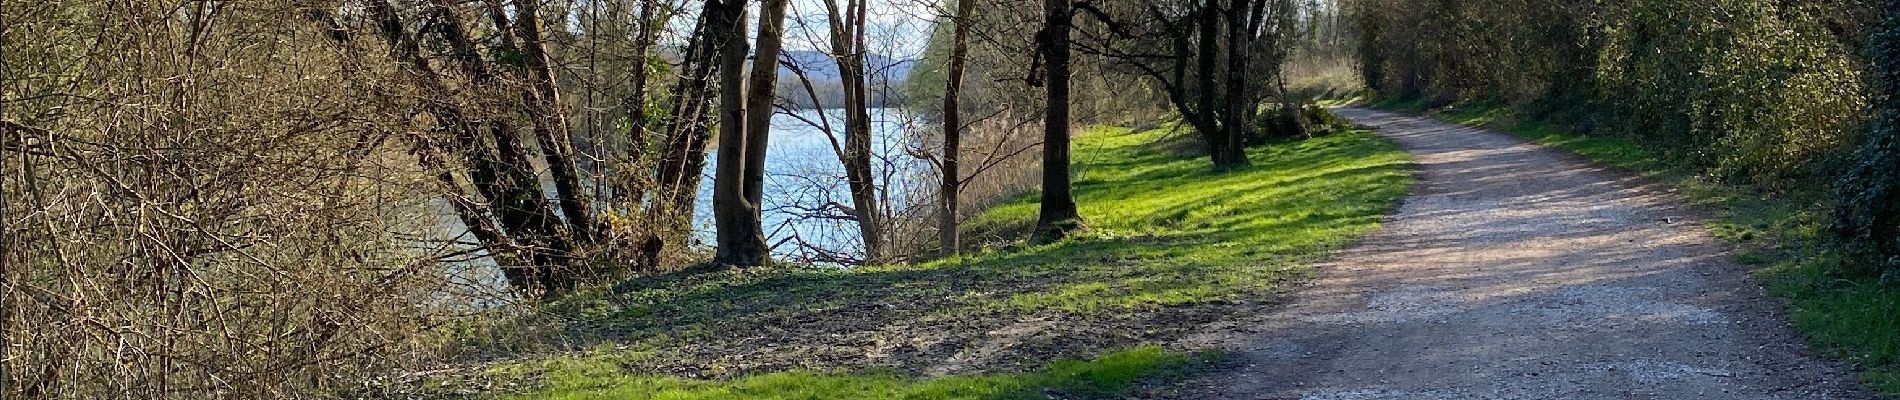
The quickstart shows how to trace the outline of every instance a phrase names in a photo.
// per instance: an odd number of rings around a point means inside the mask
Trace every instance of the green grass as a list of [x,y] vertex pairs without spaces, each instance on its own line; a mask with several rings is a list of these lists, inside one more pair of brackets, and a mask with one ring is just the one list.
[[[1213,172],[1205,158],[1182,155],[1175,149],[1155,144],[1155,134],[1100,129],[1077,146],[1076,200],[1090,230],[1081,240],[1010,252],[1013,264],[1054,265],[1094,258],[1109,266],[1128,264],[1139,268],[1076,269],[1091,278],[995,300],[1001,306],[1029,309],[1052,307],[1087,312],[1109,309],[1225,300],[1255,292],[1304,270],[1300,261],[1335,247],[1374,226],[1377,220],[1403,194],[1409,178],[1402,167],[1408,160],[1394,147],[1363,132],[1265,146],[1250,153],[1255,166],[1237,171]],[[1030,197],[993,208],[969,223],[980,231],[1024,232],[1035,222],[1038,198]]]
[[1111,353],[1089,361],[1062,360],[1034,372],[965,375],[918,379],[895,373],[822,373],[806,371],[778,372],[723,381],[623,374],[612,360],[567,358],[545,361],[537,367],[551,382],[544,392],[513,397],[519,399],[581,400],[658,399],[688,400],[693,399],[917,399],[1044,399],[1057,392],[1065,397],[1106,397],[1123,393],[1139,382],[1157,375],[1180,372],[1188,357],[1152,346],[1143,346]]
[[517,360],[467,379],[524,398],[955,398],[1014,398],[1054,389],[1078,397],[1113,397],[1138,379],[1164,379],[1189,349],[1142,347],[1206,331],[1206,323],[1267,310],[1280,283],[1303,276],[1309,263],[1369,231],[1404,196],[1411,181],[1408,157],[1396,145],[1363,130],[1251,148],[1252,167],[1217,172],[1176,134],[1098,127],[1078,136],[1075,143],[1075,194],[1088,231],[1045,246],[1019,244],[1034,222],[1038,197],[1032,193],[990,209],[967,223],[970,232],[1007,236],[1018,244],[959,258],[914,264],[844,268],[787,266],[672,273],[642,277],[565,298],[498,332],[515,332],[510,336],[470,333],[462,347],[487,350],[500,359],[538,353],[568,354],[547,362]]
[[[1538,144],[1571,152],[1600,164],[1620,168],[1677,188],[1687,199],[1715,216],[1709,227],[1714,235],[1737,245],[1736,261],[1754,268],[1755,274],[1775,295],[1786,300],[1791,319],[1819,353],[1842,359],[1858,367],[1866,386],[1889,396],[1900,397],[1900,287],[1882,284],[1875,278],[1849,277],[1838,274],[1845,259],[1824,235],[1827,205],[1825,188],[1816,183],[1772,192],[1749,185],[1721,183],[1700,174],[1698,168],[1673,161],[1681,159],[1659,149],[1667,148],[1624,137],[1575,135],[1546,123],[1520,117],[1509,108],[1469,104],[1428,112],[1433,117],[1450,122],[1499,130]],[[1420,112],[1417,102],[1387,100],[1373,107]]]

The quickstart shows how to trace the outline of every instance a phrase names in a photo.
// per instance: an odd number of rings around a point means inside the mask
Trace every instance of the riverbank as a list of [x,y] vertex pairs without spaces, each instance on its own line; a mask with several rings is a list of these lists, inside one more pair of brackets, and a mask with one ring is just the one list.
[[[494,397],[584,399],[648,394],[693,398],[779,398],[788,393],[815,398],[1015,398],[1061,393],[1066,397],[1096,397],[1138,393],[1206,360],[1203,349],[1182,343],[1189,335],[1205,334],[1221,321],[1266,311],[1287,282],[1307,275],[1309,264],[1374,229],[1410,185],[1407,156],[1394,145],[1363,130],[1251,148],[1254,167],[1215,173],[1180,133],[1101,128],[1077,136],[1076,198],[1092,230],[1077,238],[1043,246],[1016,245],[972,256],[913,265],[874,266],[849,269],[777,267],[645,277],[586,292],[548,306],[536,320],[521,322],[533,344],[517,339],[485,345],[517,352],[498,361],[424,378],[428,391]],[[1037,197],[1030,195],[994,208],[969,221],[970,228],[994,234],[1014,232],[1034,222]]]

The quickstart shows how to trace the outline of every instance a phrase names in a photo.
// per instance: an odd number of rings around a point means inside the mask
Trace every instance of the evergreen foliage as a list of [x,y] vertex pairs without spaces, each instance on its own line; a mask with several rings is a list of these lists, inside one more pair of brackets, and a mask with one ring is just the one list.
[[1886,0],[1884,9],[1889,10],[1885,20],[1869,38],[1867,46],[1875,88],[1872,104],[1875,114],[1867,134],[1848,162],[1846,169],[1836,186],[1838,207],[1836,213],[1835,230],[1840,237],[1850,242],[1867,244],[1867,246],[1848,246],[1860,250],[1871,259],[1865,264],[1868,269],[1879,268],[1885,275],[1886,280],[1893,280],[1900,271],[1900,186],[1900,128],[1900,85],[1900,12],[1900,0]]
[[1864,127],[1868,97],[1866,69],[1857,52],[1874,8],[1865,1],[1642,0],[1619,2],[1570,0],[1548,1],[1425,2],[1361,0],[1349,7],[1360,28],[1362,74],[1371,88],[1396,97],[1424,97],[1431,106],[1461,101],[1497,101],[1588,133],[1628,136],[1670,145],[1669,154],[1702,167],[1718,178],[1781,188],[1825,174],[1833,155],[1841,153]]

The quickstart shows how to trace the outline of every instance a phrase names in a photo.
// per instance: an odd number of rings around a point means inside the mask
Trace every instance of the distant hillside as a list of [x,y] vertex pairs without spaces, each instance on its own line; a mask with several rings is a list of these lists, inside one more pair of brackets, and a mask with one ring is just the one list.
[[[779,101],[796,109],[825,108],[837,108],[843,105],[843,91],[839,72],[836,64],[827,53],[816,50],[788,50],[783,53],[779,73]],[[876,108],[902,106],[903,100],[900,88],[903,81],[907,80],[919,60],[909,59],[897,59],[889,56],[873,53],[866,56],[870,85],[870,106]],[[806,91],[798,77],[785,63],[796,65],[813,86],[810,92]],[[673,62],[680,61],[679,47],[660,50],[661,57]],[[818,100],[814,102],[812,98],[815,93]],[[747,69],[751,66],[749,59]]]
[[[813,50],[791,50],[783,53],[780,69],[779,97],[782,103],[798,109],[842,107],[843,102],[843,90],[836,62],[824,52]],[[878,54],[867,54],[866,61],[870,84],[870,107],[901,106],[903,100],[897,88],[907,79],[917,60],[901,60]],[[810,93],[806,91],[792,69],[784,66],[788,63],[796,65],[813,87]],[[811,101],[814,93],[817,98],[817,102]]]
[[[838,70],[835,62],[825,52],[814,50],[788,50],[783,53],[782,60],[799,66],[806,74],[808,78],[814,80],[835,80],[839,78]],[[916,61],[907,59],[900,60],[884,55],[872,53],[866,56],[867,71],[874,82],[886,77],[893,81],[903,81],[908,77]],[[781,65],[779,74],[791,79],[792,70]]]

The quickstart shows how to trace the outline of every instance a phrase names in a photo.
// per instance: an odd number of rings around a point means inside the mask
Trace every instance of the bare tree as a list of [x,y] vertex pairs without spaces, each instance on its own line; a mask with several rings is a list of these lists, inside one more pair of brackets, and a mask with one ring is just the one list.
[[1073,197],[1070,173],[1070,35],[1072,16],[1070,0],[1044,0],[1044,27],[1038,38],[1040,54],[1046,61],[1046,102],[1043,151],[1043,186],[1038,219],[1033,241],[1043,243],[1059,240],[1084,227]]
[[[514,0],[516,21],[514,25],[526,71],[531,90],[524,93],[534,132],[554,181],[564,216],[569,223],[568,227],[580,240],[591,240],[597,238],[600,227],[595,223],[590,198],[579,177],[572,137],[556,84],[542,30],[540,4],[541,0]],[[497,23],[504,17],[496,14]]]
[[[497,126],[516,127],[498,82],[469,79],[446,32],[457,30],[436,2],[349,2],[348,13],[286,1],[168,3],[72,1],[5,4],[0,38],[0,189],[0,330],[7,344],[0,355],[0,398],[300,398],[345,395],[372,376],[430,360],[443,327],[467,309],[454,282],[477,274],[449,267],[477,257],[515,265],[525,253],[556,255],[551,248],[528,248],[523,239],[559,231],[551,209],[543,193],[512,184],[521,171],[507,169],[491,134]],[[543,201],[496,202],[489,196],[525,193]],[[515,231],[497,221],[502,215],[522,216]],[[423,18],[435,21],[424,35],[413,22]],[[467,232],[443,229],[459,220],[469,225]]]
[[845,137],[838,155],[844,167],[853,203],[852,211],[857,220],[867,260],[880,260],[886,253],[880,203],[872,167],[871,124],[868,108],[868,99],[865,38],[867,0],[847,0],[841,5],[838,0],[825,0],[830,44],[829,53],[837,64],[839,75],[844,87]]
[[747,86],[748,90],[746,101],[746,156],[744,193],[747,200],[756,208],[763,208],[764,179],[766,172],[766,156],[777,89],[779,65],[783,49],[784,21],[790,0],[763,0],[758,28],[756,54]]
[[1199,136],[1216,168],[1233,168],[1248,164],[1244,146],[1256,133],[1254,117],[1265,99],[1277,96],[1282,100],[1280,119],[1268,125],[1270,135],[1285,136],[1301,134],[1297,111],[1302,105],[1279,91],[1279,69],[1288,52],[1283,47],[1287,31],[1297,29],[1295,18],[1298,5],[1294,0],[1150,0],[1142,2],[1102,4],[1080,3],[1077,8],[1102,24],[1104,29],[1083,31],[1088,38],[1079,45],[1084,52],[1099,56],[1164,88],[1167,100]]
[[[468,178],[489,205],[462,211],[479,215],[478,208],[493,212],[506,236],[498,231],[487,246],[497,252],[525,251],[527,265],[503,266],[510,282],[524,291],[543,291],[569,286],[575,281],[563,276],[574,247],[568,234],[569,230],[555,214],[542,191],[526,150],[506,118],[482,116],[482,110],[472,110],[451,100],[457,95],[448,82],[422,54],[420,40],[394,6],[386,0],[368,1],[369,18],[374,21],[394,63],[405,69],[426,95],[434,99],[427,108],[439,125],[450,132],[454,150],[468,167]],[[457,54],[459,68],[478,90],[499,90],[494,71],[480,59],[457,14],[438,3],[430,12],[444,21],[440,34]],[[336,21],[326,11],[319,20]],[[464,217],[465,222],[488,217]],[[339,22],[326,22],[333,27],[344,26]],[[487,226],[478,222],[469,226]]]
[[672,86],[671,105],[659,151],[662,158],[656,165],[655,177],[658,193],[654,193],[649,214],[664,227],[662,231],[670,234],[690,231],[691,217],[704,164],[706,145],[710,137],[707,115],[713,106],[713,75],[718,66],[715,43],[707,29],[714,9],[702,7],[696,26],[688,41],[681,67],[683,71]]
[[[448,200],[488,254],[495,256],[512,284],[525,292],[562,292],[600,274],[627,269],[619,265],[587,262],[596,259],[632,260],[631,268],[655,268],[668,244],[685,240],[705,154],[713,92],[712,86],[720,49],[711,39],[704,14],[690,35],[664,115],[648,115],[647,64],[665,20],[672,17],[671,6],[650,2],[641,5],[632,46],[633,85],[625,100],[628,129],[623,158],[603,157],[596,107],[591,106],[600,76],[592,70],[565,83],[557,74],[560,52],[588,51],[588,60],[597,59],[598,45],[581,50],[556,48],[548,37],[574,37],[594,43],[607,39],[594,14],[571,16],[572,6],[548,13],[537,0],[485,0],[473,3],[429,0],[412,10],[385,0],[366,0],[334,6],[304,8],[306,14],[329,32],[330,40],[345,48],[366,46],[355,39],[356,19],[366,20],[387,48],[388,65],[404,70],[407,81],[429,100],[422,109],[435,134],[417,136],[418,159],[427,167],[449,170],[438,178]],[[589,93],[579,110],[590,122],[584,132],[593,142],[592,170],[619,169],[625,177],[614,179],[618,198],[594,198],[603,177],[597,175],[592,190],[580,175],[576,136],[560,91],[581,84]],[[587,21],[571,28],[583,31],[549,33],[546,18]],[[555,190],[544,192],[536,165],[546,165]],[[535,136],[538,155],[520,138],[522,125]],[[600,208],[616,214],[613,225],[602,221]],[[648,130],[660,121],[656,135]],[[436,59],[437,48],[448,57]],[[471,15],[487,22],[467,21]]]
[[717,241],[714,263],[730,265],[761,265],[767,261],[767,249],[761,224],[759,206],[750,202],[746,193],[748,139],[744,90],[744,63],[748,52],[743,25],[746,20],[745,0],[709,0],[703,5],[707,10],[708,36],[715,41],[719,56],[719,147],[713,199]]
[[962,134],[965,129],[961,116],[961,94],[964,75],[964,66],[968,52],[968,37],[975,0],[952,0],[956,2],[954,18],[950,21],[954,24],[950,53],[947,60],[942,108],[942,124],[943,146],[939,169],[941,170],[939,203],[940,207],[939,245],[944,254],[956,254],[960,251],[959,214],[958,196],[961,190],[960,158]]

